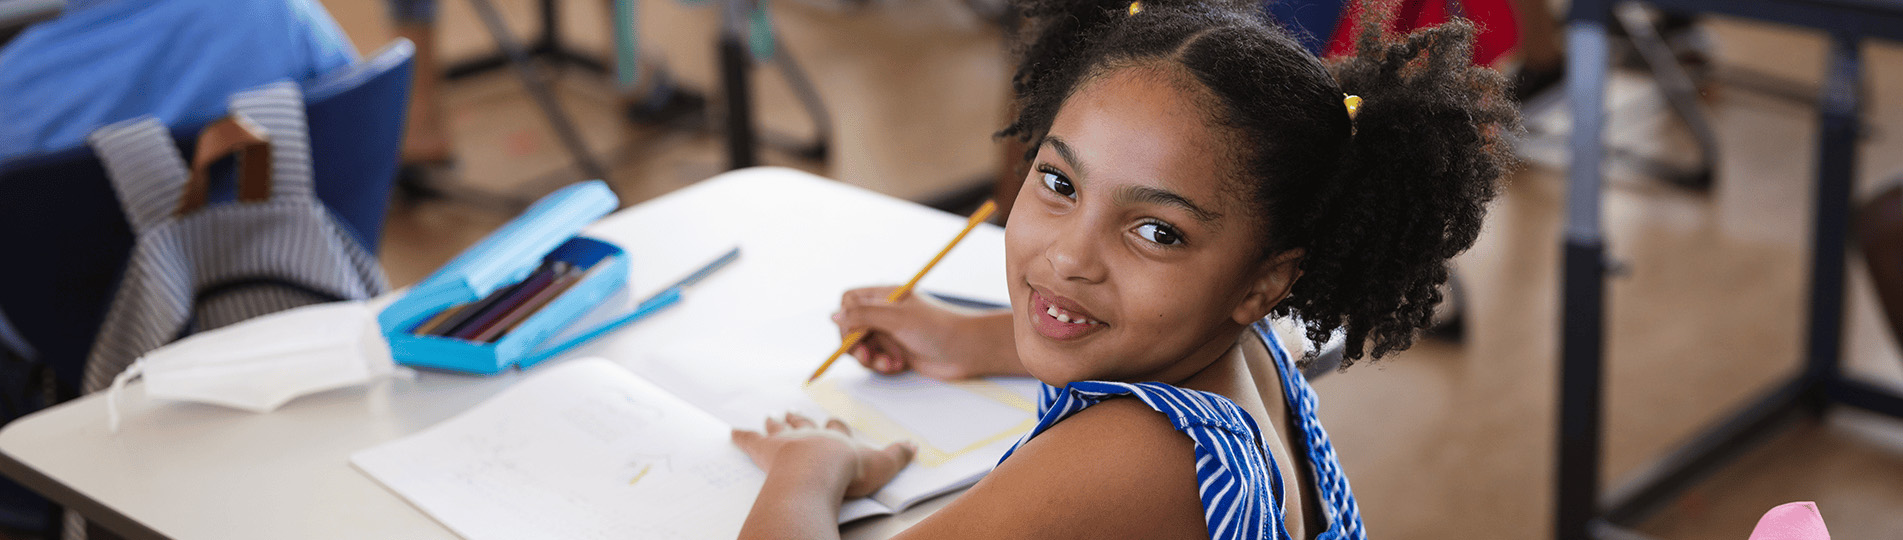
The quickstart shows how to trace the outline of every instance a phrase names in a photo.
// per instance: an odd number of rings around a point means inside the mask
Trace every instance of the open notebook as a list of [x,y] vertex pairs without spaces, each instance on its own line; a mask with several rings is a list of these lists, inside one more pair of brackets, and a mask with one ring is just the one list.
[[[656,369],[653,382],[610,361],[588,357],[542,368],[490,400],[424,431],[353,454],[351,463],[464,538],[728,538],[736,536],[764,478],[757,468],[729,442],[730,424],[754,428],[767,413],[795,410],[837,416],[854,425],[859,435],[879,445],[903,437],[921,446],[916,461],[878,493],[843,506],[839,522],[896,512],[923,500],[970,485],[987,473],[1002,453],[1034,424],[1033,381],[943,383],[914,376],[884,377],[848,372],[805,388],[776,381],[725,378],[719,386],[700,384],[709,374],[705,370]],[[649,366],[683,363],[647,362]]]

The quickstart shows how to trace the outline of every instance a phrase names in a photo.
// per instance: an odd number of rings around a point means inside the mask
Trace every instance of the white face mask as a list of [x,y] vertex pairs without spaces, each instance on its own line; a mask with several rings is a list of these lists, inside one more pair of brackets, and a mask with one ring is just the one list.
[[364,383],[395,370],[389,348],[376,323],[375,312],[363,300],[308,306],[267,315],[223,328],[194,335],[147,353],[116,377],[107,393],[108,428],[115,433],[119,424],[117,398],[127,381],[143,375],[147,397],[214,404],[262,413],[271,411],[297,396]]

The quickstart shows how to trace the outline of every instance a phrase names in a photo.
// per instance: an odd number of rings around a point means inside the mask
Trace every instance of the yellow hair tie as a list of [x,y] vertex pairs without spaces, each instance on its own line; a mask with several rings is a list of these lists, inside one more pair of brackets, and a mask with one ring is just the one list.
[[1134,16],[1142,11],[1142,7],[1140,2],[1136,2],[1132,1],[1129,5],[1127,9],[1129,15]]
[[1362,101],[1361,97],[1354,95],[1350,95],[1344,94],[1344,105],[1351,120],[1355,119]]

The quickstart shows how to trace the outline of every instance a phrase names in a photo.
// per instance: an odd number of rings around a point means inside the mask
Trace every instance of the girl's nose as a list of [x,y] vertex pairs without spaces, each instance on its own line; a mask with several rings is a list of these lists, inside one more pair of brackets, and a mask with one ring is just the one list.
[[1099,241],[1094,233],[1082,231],[1070,231],[1054,235],[1052,242],[1047,247],[1044,254],[1058,278],[1066,280],[1074,280],[1089,283],[1102,282],[1105,276],[1105,270],[1100,255]]

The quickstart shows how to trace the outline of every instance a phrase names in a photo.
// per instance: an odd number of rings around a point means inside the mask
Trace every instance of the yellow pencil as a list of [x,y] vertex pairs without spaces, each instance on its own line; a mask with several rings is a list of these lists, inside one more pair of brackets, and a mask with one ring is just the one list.
[[[977,211],[972,214],[963,230],[956,236],[909,281],[891,293],[886,300],[889,304],[906,296],[922,278],[952,249],[956,246],[977,226],[985,221],[996,209],[995,201],[987,201]],[[848,334],[839,348],[820,365],[808,380],[808,384],[818,379],[836,360],[864,338],[866,331],[861,329]]]

